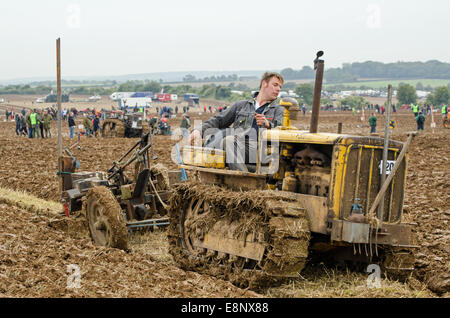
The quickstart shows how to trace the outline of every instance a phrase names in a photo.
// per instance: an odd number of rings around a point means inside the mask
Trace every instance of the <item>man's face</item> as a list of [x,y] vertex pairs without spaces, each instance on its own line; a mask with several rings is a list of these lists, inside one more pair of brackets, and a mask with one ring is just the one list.
[[275,100],[278,96],[280,92],[282,87],[282,83],[281,82],[277,77],[273,76],[268,82],[263,81],[262,84],[261,89],[261,93],[263,93],[267,98],[271,100]]

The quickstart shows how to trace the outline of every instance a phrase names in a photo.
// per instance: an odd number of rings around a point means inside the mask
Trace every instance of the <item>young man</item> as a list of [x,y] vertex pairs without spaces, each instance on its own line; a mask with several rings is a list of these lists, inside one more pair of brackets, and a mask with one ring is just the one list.
[[377,119],[375,115],[375,113],[372,113],[370,117],[369,118],[370,129],[370,133],[376,133],[376,125]]
[[[267,72],[263,74],[260,84],[260,90],[253,99],[238,101],[225,111],[214,116],[204,123],[199,130],[195,129],[190,135],[189,142],[199,145],[201,140],[202,135],[208,137],[204,147],[220,149],[224,149],[226,152],[227,163],[230,169],[243,171],[254,170],[254,165],[248,166],[246,164],[256,164],[257,136],[260,128],[270,129],[282,125],[284,109],[275,102],[278,96],[284,82],[283,78],[280,74],[272,72]],[[234,131],[225,130],[233,124]],[[247,161],[246,154],[250,157]]]

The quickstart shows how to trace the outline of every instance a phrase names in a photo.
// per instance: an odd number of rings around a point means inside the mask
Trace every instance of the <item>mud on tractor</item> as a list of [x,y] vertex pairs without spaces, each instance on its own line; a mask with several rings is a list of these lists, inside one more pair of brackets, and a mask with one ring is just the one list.
[[[148,153],[152,143],[148,141],[150,133],[147,133],[117,161],[114,161],[112,167],[106,172],[76,172],[78,162],[72,155],[69,148],[65,149],[67,156],[61,157],[62,195],[66,216],[75,215],[84,215],[87,219],[90,234],[94,242],[99,245],[123,249],[127,249],[127,234],[129,230],[144,228],[164,227],[168,225],[167,210],[167,201],[170,195],[170,185],[176,183],[180,180],[180,171],[169,171],[161,164],[151,164],[151,159],[156,157]],[[133,175],[127,175],[125,169],[135,162]]]
[[131,138],[140,137],[144,134],[149,131],[149,126],[144,120],[144,114],[141,112],[131,112],[121,113],[113,112],[107,115],[110,117],[105,119],[102,124],[102,137],[122,137]]
[[[374,136],[359,136],[298,130],[290,124],[295,117],[299,109],[295,99],[282,99],[280,104],[285,107],[283,127],[261,131],[258,143],[258,156],[254,173],[227,169],[226,163],[226,151],[202,147],[184,146],[182,168],[189,170],[194,179],[174,187],[169,210],[170,223],[168,233],[170,251],[178,265],[185,269],[193,270],[227,279],[240,286],[256,286],[287,277],[298,277],[310,256],[357,265],[378,264],[385,273],[400,278],[408,277],[414,268],[414,248],[411,224],[401,222],[406,176],[407,157],[406,153],[412,134],[406,144],[390,140],[388,150],[388,161],[395,164],[385,184],[381,184],[380,169],[382,158],[384,139]],[[323,70],[323,61],[317,58],[316,90],[311,124],[317,128],[318,117],[314,115],[314,107],[318,111]],[[376,207],[384,193],[384,208],[377,212]],[[275,153],[279,154],[264,162],[264,157]]]

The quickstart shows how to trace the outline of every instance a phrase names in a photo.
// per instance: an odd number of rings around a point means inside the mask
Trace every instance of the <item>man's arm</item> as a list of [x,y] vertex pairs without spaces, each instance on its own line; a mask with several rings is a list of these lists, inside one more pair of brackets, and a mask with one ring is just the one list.
[[238,109],[242,103],[243,102],[235,102],[230,108],[225,111],[214,116],[207,121],[203,124],[202,125],[201,129],[202,135],[207,129],[211,128],[215,128],[222,129],[227,128],[234,122],[236,115]]
[[191,133],[189,137],[189,142],[191,145],[193,141],[195,145],[200,145],[202,136],[207,129],[212,128],[216,128],[221,129],[228,128],[234,121],[238,110],[241,106],[244,101],[234,103],[231,107],[224,111],[214,116],[204,123],[203,123],[201,127],[201,132],[195,126],[194,129]]
[[268,129],[270,129],[274,128],[283,124],[284,108],[280,106],[277,106],[275,110],[274,117],[275,118],[271,121],[268,121],[269,125]]

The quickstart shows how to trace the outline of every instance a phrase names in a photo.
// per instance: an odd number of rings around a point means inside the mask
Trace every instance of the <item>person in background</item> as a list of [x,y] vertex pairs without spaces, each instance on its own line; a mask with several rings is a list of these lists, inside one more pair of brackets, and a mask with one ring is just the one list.
[[442,104],[441,111],[441,113],[444,119],[447,118],[447,106],[444,104]]
[[25,117],[26,116],[20,115],[20,135],[27,136],[28,134],[27,127],[27,123]]
[[188,116],[185,114],[182,115],[182,120],[180,126],[181,130],[182,128],[182,133],[183,137],[188,137],[189,135],[188,129],[191,127],[189,116]]
[[94,136],[97,137],[98,137],[98,132],[100,128],[100,120],[98,114],[97,114],[94,119],[93,122],[93,126]]
[[74,130],[76,125],[75,123],[73,111],[69,113],[68,121],[69,131],[70,133],[69,138],[72,139],[74,134]]
[[16,114],[14,120],[15,118],[15,122],[16,126],[15,129],[16,135],[20,135],[20,123],[21,119],[19,114]]
[[156,116],[152,115],[149,123],[152,134],[155,128],[156,122],[157,124],[157,120]]
[[422,112],[419,112],[418,116],[416,117],[417,127],[417,128],[418,133],[421,129],[423,132],[424,128],[424,124],[426,119]]
[[413,105],[415,104],[411,103],[411,108],[414,114],[414,117],[417,118],[419,111],[419,106],[417,105]]
[[370,117],[369,118],[370,129],[370,133],[376,133],[376,125],[377,119],[375,115],[375,113],[372,113]]
[[26,123],[28,131],[28,136],[29,138],[33,138],[33,131],[31,122],[31,118],[32,110],[30,110],[26,116]]
[[41,108],[38,112],[38,117],[37,115],[39,128],[40,132],[40,137],[43,138],[44,138],[44,125],[43,121],[44,119],[44,115],[42,111],[42,109]]
[[31,138],[39,138],[39,131],[38,122],[37,113],[35,109],[31,114],[30,117],[32,129],[32,133],[33,137]]
[[88,115],[86,114],[84,114],[83,123],[84,128],[85,126],[86,133],[86,137],[88,137],[90,136],[92,131],[93,131],[93,126],[92,121]]
[[45,138],[50,138],[52,137],[51,130],[51,125],[52,119],[53,121],[52,115],[49,114],[49,111],[46,110],[44,113],[42,121],[43,121],[43,126],[45,133]]

